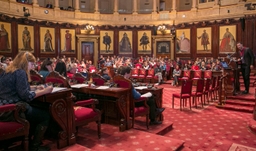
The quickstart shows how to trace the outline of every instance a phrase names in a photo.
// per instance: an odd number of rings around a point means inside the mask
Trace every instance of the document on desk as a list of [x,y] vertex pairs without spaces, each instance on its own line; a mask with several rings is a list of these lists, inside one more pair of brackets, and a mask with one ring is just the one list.
[[147,97],[147,98],[152,96],[152,93],[150,92],[148,92],[140,96],[143,97]]
[[108,86],[100,86],[95,89],[108,89],[110,87]]
[[52,93],[53,93],[63,90],[67,89],[68,88],[60,87],[53,87]]
[[75,84],[70,86],[72,87],[70,88],[75,88],[88,87],[88,84]]
[[140,90],[147,89],[147,86],[137,86],[139,87],[136,87],[134,88]]

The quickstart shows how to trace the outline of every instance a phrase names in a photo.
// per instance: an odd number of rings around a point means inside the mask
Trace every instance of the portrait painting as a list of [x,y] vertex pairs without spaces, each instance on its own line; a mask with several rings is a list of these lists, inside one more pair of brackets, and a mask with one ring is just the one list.
[[211,35],[212,37],[212,31],[211,27],[207,27],[205,28],[197,28],[197,53],[212,53],[211,49],[212,45],[212,40]]
[[43,53],[55,53],[55,29],[53,28],[44,27],[40,27],[40,52]]
[[220,30],[219,39],[219,43],[220,41],[219,48],[219,53],[232,53],[236,52],[236,25],[233,25],[229,26],[220,26],[219,32]]
[[176,30],[176,53],[180,53],[180,54],[184,53],[184,54],[186,53],[190,53],[190,35],[191,37],[190,33],[190,29],[179,29],[181,30]]
[[100,31],[100,54],[114,54],[114,42],[113,38],[114,32],[112,31]]
[[10,23],[0,22],[0,52],[11,53],[11,25]]
[[75,35],[75,29],[61,29],[60,31],[61,35],[60,33],[61,39],[61,53],[63,54],[68,53],[66,54],[75,53],[75,40],[76,42]]
[[171,46],[170,43],[172,42],[168,41],[157,41],[156,46],[156,53],[159,54],[169,54],[171,50]]
[[132,31],[119,31],[119,54],[132,54]]
[[34,28],[33,26],[23,25],[18,25],[18,49],[21,51],[25,51],[34,52]]
[[138,54],[151,54],[152,50],[151,35],[151,31],[149,30],[147,31],[138,31]]

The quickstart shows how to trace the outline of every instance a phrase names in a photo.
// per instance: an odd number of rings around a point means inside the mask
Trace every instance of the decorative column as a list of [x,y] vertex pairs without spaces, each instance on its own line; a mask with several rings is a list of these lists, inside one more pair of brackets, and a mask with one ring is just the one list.
[[80,9],[80,3],[79,5],[80,0],[75,0],[75,11],[79,11]]
[[176,0],[172,0],[172,12],[176,12]]
[[95,0],[95,13],[99,13],[99,5],[98,0]]
[[156,6],[157,2],[156,1],[158,0],[153,0],[153,12],[151,13],[157,13],[156,10]]
[[54,9],[59,9],[59,0],[55,0],[55,4]]
[[119,0],[114,0],[114,14],[119,14],[118,11],[118,6],[119,2],[118,4]]
[[219,7],[220,3],[219,5],[219,0],[215,0],[214,3],[215,1],[214,6],[215,7]]
[[192,9],[191,10],[195,11],[196,10],[196,6],[197,0],[192,0]]
[[133,14],[138,14],[137,11],[137,0],[133,0]]
[[39,6],[38,1],[39,0],[33,0],[33,6]]

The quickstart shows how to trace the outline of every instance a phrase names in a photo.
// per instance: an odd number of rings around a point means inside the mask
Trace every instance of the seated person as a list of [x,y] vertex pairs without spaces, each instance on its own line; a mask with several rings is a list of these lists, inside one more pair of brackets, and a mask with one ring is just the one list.
[[77,63],[72,63],[71,68],[69,72],[73,74],[77,73],[78,71],[78,67]]
[[49,74],[49,73],[53,71],[52,62],[50,59],[51,58],[48,58],[44,60],[42,64],[40,69],[39,74],[43,76],[43,78],[46,78]]
[[174,70],[173,71],[173,77],[174,79],[172,85],[175,86],[173,85],[178,85],[178,78],[180,77],[181,73],[181,71],[178,64],[177,64]]
[[162,67],[161,69],[160,64],[158,61],[154,70],[155,76],[159,77],[158,78],[158,83],[161,84],[163,79],[162,74]]
[[[156,103],[153,96],[152,97],[152,93],[150,98],[149,96],[147,103],[150,109],[149,117],[150,119],[150,124],[153,125],[162,124],[162,122],[160,121],[156,121],[156,116],[164,111],[164,108],[156,108]],[[123,76],[125,77],[123,78],[129,79],[131,74],[131,68],[126,66],[125,66],[118,68],[118,74],[119,74]],[[132,95],[134,99],[138,99],[142,96],[141,95],[132,85]],[[141,105],[140,103],[142,102],[138,102],[137,104],[135,103],[136,106],[140,106]]]
[[103,68],[102,71],[102,77],[106,80],[110,80],[111,79],[108,73],[109,72],[108,68]]
[[[41,150],[46,151],[50,148],[40,146],[43,138],[48,126],[50,119],[50,115],[49,111],[44,110],[29,105],[29,102],[33,102],[33,99],[42,95],[52,92],[53,88],[51,85],[45,88],[42,86],[36,86],[30,87],[29,83],[30,79],[30,70],[33,69],[36,60],[34,56],[29,52],[21,51],[16,57],[11,65],[7,67],[5,71],[0,74],[0,106],[8,104],[18,104],[23,107],[24,112],[20,113],[21,117],[29,121],[30,125],[30,131],[31,141],[29,142],[30,146],[29,151],[36,151]],[[13,121],[13,114],[5,113],[0,115],[0,121]]]
[[59,62],[58,60],[55,68],[55,71],[59,73],[61,75],[65,77],[67,77],[66,65],[65,64],[62,60],[59,60]]

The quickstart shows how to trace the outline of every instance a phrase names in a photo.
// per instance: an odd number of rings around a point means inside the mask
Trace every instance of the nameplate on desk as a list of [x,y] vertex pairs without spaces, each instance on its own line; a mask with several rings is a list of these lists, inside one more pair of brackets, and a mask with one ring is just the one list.
[[147,86],[137,86],[139,87],[136,87],[134,88],[140,90],[147,89]]
[[72,87],[70,88],[75,88],[88,87],[88,84],[75,84],[70,86]]
[[68,88],[58,87],[53,87],[52,93],[54,93],[62,90],[66,90]]
[[109,86],[100,86],[95,89],[109,89]]

